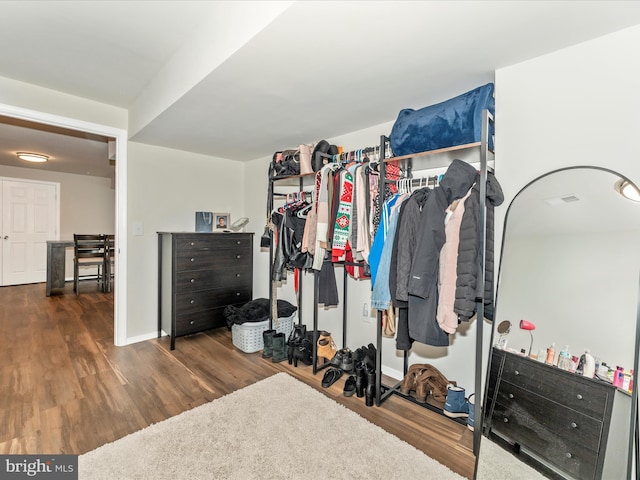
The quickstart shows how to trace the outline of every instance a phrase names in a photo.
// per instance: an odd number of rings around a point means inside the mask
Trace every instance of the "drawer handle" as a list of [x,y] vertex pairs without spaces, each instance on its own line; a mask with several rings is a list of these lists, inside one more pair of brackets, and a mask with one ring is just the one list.
[[566,458],[571,458],[574,456],[569,452],[568,452],[565,454]]
[[576,427],[577,429],[577,424],[574,422],[572,422],[571,425],[571,427],[575,429]]
[[504,423],[508,423],[509,421],[509,419],[505,417],[503,420]]
[[515,375],[519,375],[521,373],[517,370],[515,370],[514,373]]
[[194,246],[194,242],[190,242],[190,246]]
[[192,257],[191,259],[190,257],[190,261],[193,262],[196,260]]
[[240,277],[240,274],[238,273],[237,272],[235,276],[238,278]]
[[236,242],[238,246],[239,245],[241,244],[241,241],[238,241]]
[[584,397],[580,394],[577,394],[576,396],[578,400],[582,400],[583,398]]
[[190,325],[192,325],[196,322],[193,320],[192,320],[190,321]]
[[195,283],[195,279],[193,277],[191,280],[190,278],[190,283],[193,283],[191,284]]
[[240,292],[238,292],[237,291],[236,296],[240,296]]
[[515,396],[511,393],[507,396],[511,399],[515,398],[513,397]]
[[194,298],[193,300],[192,298],[190,301],[191,304],[194,304],[195,302]]
[[239,259],[241,258],[241,255],[236,255],[236,258]]

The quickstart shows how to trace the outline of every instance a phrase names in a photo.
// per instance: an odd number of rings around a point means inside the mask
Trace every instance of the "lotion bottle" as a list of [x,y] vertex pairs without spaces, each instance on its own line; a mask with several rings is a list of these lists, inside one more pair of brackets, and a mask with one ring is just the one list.
[[553,365],[554,365],[555,355],[555,343],[552,343],[550,347],[547,348],[546,364]]
[[590,354],[589,350],[586,350],[584,356],[584,362],[582,375],[586,377],[593,378],[595,374],[595,361],[594,357]]

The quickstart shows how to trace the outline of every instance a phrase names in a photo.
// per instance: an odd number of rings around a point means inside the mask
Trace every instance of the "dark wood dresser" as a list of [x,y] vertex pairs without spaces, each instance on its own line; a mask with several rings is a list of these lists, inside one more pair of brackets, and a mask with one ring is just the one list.
[[616,389],[608,383],[580,376],[519,355],[493,348],[485,418],[486,433],[494,433],[538,457],[547,468],[564,473],[570,478],[591,479],[601,479],[613,403]]
[[227,305],[242,305],[252,299],[253,244],[253,233],[194,233],[158,232],[158,334],[160,338],[162,330],[171,336],[171,350],[175,349],[175,338],[227,325],[223,313]]

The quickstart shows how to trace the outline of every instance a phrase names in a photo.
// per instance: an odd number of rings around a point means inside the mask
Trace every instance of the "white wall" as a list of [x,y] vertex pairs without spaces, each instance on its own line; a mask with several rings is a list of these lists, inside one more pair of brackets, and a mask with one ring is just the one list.
[[[128,252],[128,279],[127,338],[132,341],[153,337],[157,331],[157,231],[195,232],[195,211],[229,212],[232,220],[245,216],[245,198],[244,167],[242,163],[203,155],[137,143],[129,142],[128,147]],[[136,221],[142,223],[144,235],[134,236],[133,225]]]
[[[496,71],[496,170],[505,194],[504,208],[497,209],[496,222],[499,241],[507,208],[517,192],[529,182],[545,172],[566,166],[581,165],[604,166],[625,175],[637,184],[640,180],[639,148],[636,140],[640,131],[640,95],[637,88],[640,77],[640,58],[634,53],[640,40],[640,27],[634,27],[526,62]],[[603,335],[603,341],[613,350],[617,342],[617,335]],[[637,292],[637,278],[631,286],[625,284],[620,287]],[[634,318],[629,318],[629,332],[633,332]],[[586,324],[585,328],[601,328],[598,324]],[[557,339],[556,344],[563,342],[571,344],[570,340]],[[582,348],[588,345],[574,345]]]
[[629,370],[633,364],[635,338],[630,327],[635,318],[640,260],[639,237],[638,232],[627,232],[551,235],[542,235],[526,238],[515,238],[510,235],[504,251],[497,322],[508,319],[513,325],[507,338],[509,348],[528,350],[532,340],[529,333],[518,328],[519,319],[527,319],[535,324],[532,354],[555,343],[557,353],[567,344],[572,355],[580,356],[586,348],[595,356],[614,368],[619,364]]
[[[0,176],[21,179],[55,182],[60,183],[60,240],[73,240],[73,233],[113,233],[115,229],[115,191],[111,186],[111,180],[107,178],[96,177],[44,171],[28,168],[13,167],[0,165]],[[73,254],[68,252],[66,260],[66,272],[65,276],[67,280],[73,280]]]

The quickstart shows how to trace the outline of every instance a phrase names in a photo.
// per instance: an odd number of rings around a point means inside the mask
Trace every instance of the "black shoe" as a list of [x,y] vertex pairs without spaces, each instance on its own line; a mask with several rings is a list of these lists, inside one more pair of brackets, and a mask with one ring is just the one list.
[[354,375],[350,375],[346,380],[343,392],[344,396],[351,397],[356,391],[356,378]]
[[334,384],[342,375],[342,370],[333,367],[329,367],[324,375],[321,383],[322,387],[327,388]]
[[367,378],[366,373],[367,369],[366,365],[362,362],[361,362],[356,365],[355,369],[356,379],[356,391],[357,397],[361,398],[365,396],[365,391],[367,384]]

